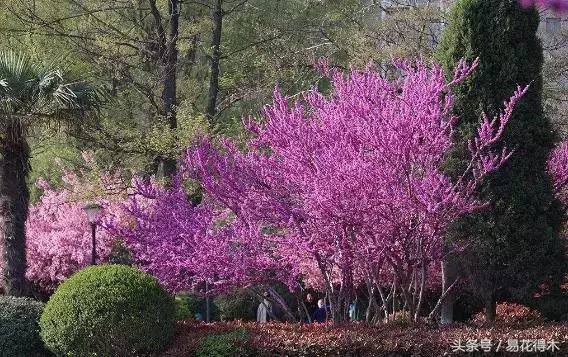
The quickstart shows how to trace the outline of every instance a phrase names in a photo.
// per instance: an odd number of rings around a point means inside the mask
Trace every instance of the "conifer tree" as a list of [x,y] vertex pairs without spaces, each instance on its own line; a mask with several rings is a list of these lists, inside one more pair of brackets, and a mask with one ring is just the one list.
[[[472,60],[478,57],[480,61],[479,69],[456,89],[455,114],[462,118],[457,131],[463,142],[473,135],[482,110],[493,116],[518,85],[530,84],[529,90],[519,103],[500,143],[516,150],[515,154],[500,170],[492,174],[478,192],[479,198],[490,203],[490,209],[471,215],[457,223],[448,236],[452,239],[467,239],[473,243],[463,256],[458,258],[474,289],[484,301],[488,321],[494,320],[496,298],[523,298],[539,283],[562,272],[564,268],[564,246],[559,236],[562,220],[562,208],[554,197],[550,178],[545,169],[547,156],[554,143],[555,137],[551,124],[543,114],[541,69],[543,61],[542,47],[536,33],[540,17],[534,8],[524,9],[514,0],[459,0],[452,9],[449,23],[442,36],[437,55],[439,61],[445,69],[452,68],[461,59]],[[464,162],[463,149],[451,152],[448,161],[448,171],[457,170]]]

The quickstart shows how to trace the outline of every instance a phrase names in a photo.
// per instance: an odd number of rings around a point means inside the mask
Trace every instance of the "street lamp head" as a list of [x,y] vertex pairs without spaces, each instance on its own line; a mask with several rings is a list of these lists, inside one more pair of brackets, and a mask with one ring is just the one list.
[[97,222],[101,216],[103,211],[103,207],[100,205],[95,203],[93,204],[89,204],[83,207],[83,209],[86,213],[88,218],[89,223],[93,224]]

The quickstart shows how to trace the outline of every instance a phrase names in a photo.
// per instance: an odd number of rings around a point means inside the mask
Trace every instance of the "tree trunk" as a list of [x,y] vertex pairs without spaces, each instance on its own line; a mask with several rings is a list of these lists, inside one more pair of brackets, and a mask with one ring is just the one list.
[[[176,105],[177,87],[177,70],[178,56],[177,43],[179,35],[179,23],[181,4],[180,0],[168,0],[168,22],[167,35],[165,29],[162,24],[162,18],[156,5],[155,0],[149,2],[154,21],[159,42],[159,46],[158,55],[161,59],[164,71],[163,76],[163,85],[161,97],[162,101],[162,110],[161,114],[165,117],[169,125],[170,129],[177,129]],[[176,170],[176,159],[162,155],[158,155],[155,159],[156,173],[158,177],[172,177]]]
[[453,313],[454,301],[452,301],[451,296],[449,298],[442,303],[441,310],[441,318],[440,322],[442,325],[451,324],[453,323]]
[[[180,11],[181,6],[179,0],[168,0],[169,28],[164,61],[164,84],[162,93],[162,97],[165,115],[169,124],[170,129],[177,129],[176,101],[177,89],[177,71],[178,53],[177,46]],[[176,168],[176,159],[167,157],[162,160],[161,174],[165,177],[171,177],[175,174]]]
[[29,170],[29,160],[30,152],[21,127],[18,123],[13,123],[6,128],[4,137],[0,139],[0,229],[2,233],[3,253],[3,282],[6,295],[23,296],[26,292],[26,281],[25,276],[26,266],[25,233],[25,224],[28,214],[29,192],[26,181]]
[[292,311],[286,302],[274,289],[270,288],[268,288],[269,293],[270,292],[272,299],[273,302],[278,305],[285,315],[284,321],[291,322],[296,322],[297,320]]
[[[451,284],[455,281],[457,276],[456,269],[454,265],[450,260],[450,258],[446,256],[441,264],[442,274],[442,292],[445,292]],[[449,324],[453,324],[453,312],[455,300],[455,296],[456,296],[454,291],[450,291],[442,302],[441,309],[441,318],[440,322],[442,325]]]
[[211,57],[210,78],[208,102],[206,110],[206,113],[210,128],[213,128],[215,124],[215,116],[217,112],[216,105],[217,107],[217,98],[219,90],[220,59],[221,55],[220,49],[223,17],[222,0],[217,0],[213,12],[213,20],[214,24],[213,35],[213,52]]
[[485,299],[485,318],[486,322],[491,324],[495,322],[496,314],[496,301],[494,297],[490,296]]
[[416,304],[416,309],[414,317],[413,315],[414,321],[418,322],[419,321],[421,306],[422,308],[423,296],[424,292],[426,288],[426,266],[424,261],[423,259],[422,263],[420,275],[420,284],[418,292],[418,300]]

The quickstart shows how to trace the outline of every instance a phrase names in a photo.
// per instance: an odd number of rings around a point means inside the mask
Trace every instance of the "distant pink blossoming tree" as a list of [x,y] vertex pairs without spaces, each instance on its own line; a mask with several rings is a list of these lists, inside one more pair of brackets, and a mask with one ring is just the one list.
[[552,9],[558,12],[564,12],[568,11],[568,0],[519,0],[519,2],[523,7],[538,6]]
[[[58,286],[60,282],[87,265],[91,263],[91,230],[83,207],[88,203],[96,202],[102,205],[107,213],[114,212],[120,212],[120,202],[125,196],[125,187],[120,176],[106,172],[100,169],[90,154],[85,153],[84,157],[87,169],[79,173],[68,170],[64,165],[60,164],[63,174],[63,188],[53,188],[43,179],[38,179],[37,186],[44,190],[39,201],[30,207],[29,215],[26,225],[26,243],[27,265],[26,277],[29,281],[47,291],[52,291]],[[110,252],[114,239],[110,234],[100,228],[97,233],[97,251],[98,261],[104,261]]]
[[547,169],[553,181],[553,187],[558,198],[562,201],[564,205],[568,206],[568,141],[564,141],[551,151],[547,163]]

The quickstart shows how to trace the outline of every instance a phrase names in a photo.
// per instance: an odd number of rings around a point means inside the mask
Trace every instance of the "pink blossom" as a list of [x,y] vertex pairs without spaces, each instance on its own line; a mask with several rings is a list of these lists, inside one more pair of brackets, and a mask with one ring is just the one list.
[[568,0],[518,0],[522,7],[538,6],[552,9],[558,12],[563,12],[568,11]]
[[[119,209],[121,197],[120,193],[125,189],[120,176],[101,170],[92,159],[88,153],[84,157],[88,171],[84,171],[78,174],[71,171],[59,163],[63,173],[63,187],[59,189],[53,189],[42,177],[35,184],[44,191],[39,201],[30,207],[28,219],[26,223],[26,243],[27,265],[26,277],[32,282],[47,290],[54,290],[59,283],[77,271],[91,263],[91,230],[83,208],[87,203],[96,202],[103,205],[107,214]],[[114,239],[108,232],[100,229],[97,232],[97,251],[98,261],[103,261],[109,253]],[[89,175],[95,175],[95,180],[89,179]]]
[[219,210],[213,205],[206,203],[194,207],[188,199],[183,185],[186,169],[182,165],[171,187],[166,188],[154,180],[143,180],[137,177],[133,181],[133,194],[123,209],[128,218],[116,219],[112,217],[106,219],[105,227],[109,233],[123,237],[136,258],[138,266],[154,276],[172,292],[193,289],[204,282],[209,282],[212,293],[234,286],[245,286],[270,279],[282,280],[282,275],[279,276],[279,265],[270,254],[270,250],[260,238],[259,228],[237,220],[226,210]]
[[404,284],[410,284],[412,277],[421,266],[427,271],[442,258],[444,229],[461,215],[482,208],[485,203],[476,200],[474,191],[485,175],[499,168],[513,153],[505,148],[500,152],[491,152],[490,147],[500,139],[515,104],[527,89],[519,87],[500,115],[490,119],[484,115],[476,137],[469,142],[471,160],[465,171],[453,182],[442,169],[446,153],[453,147],[452,132],[457,119],[452,116],[453,96],[450,89],[470,74],[478,62],[469,66],[463,61],[457,66],[452,80],[446,84],[441,68],[435,64],[430,71],[421,61],[413,64],[403,61],[396,64],[402,72],[401,80],[389,81],[371,69],[354,70],[348,75],[325,69],[332,77],[332,94],[326,97],[314,89],[289,105],[289,100],[276,91],[273,103],[265,108],[261,125],[250,119],[244,123],[254,136],[244,154],[225,139],[220,152],[207,139],[187,150],[184,162],[192,177],[200,181],[209,199],[249,224],[270,228],[282,234],[275,239],[273,235],[264,236],[276,245],[275,254],[292,268],[292,274],[315,286],[324,286],[335,305],[345,303],[357,283],[368,282],[379,284],[394,276]]
[[553,187],[558,198],[566,205],[568,205],[568,142],[564,141],[557,146],[550,154],[547,163],[547,169],[553,180]]

